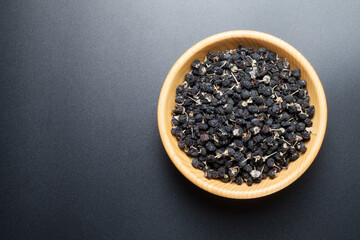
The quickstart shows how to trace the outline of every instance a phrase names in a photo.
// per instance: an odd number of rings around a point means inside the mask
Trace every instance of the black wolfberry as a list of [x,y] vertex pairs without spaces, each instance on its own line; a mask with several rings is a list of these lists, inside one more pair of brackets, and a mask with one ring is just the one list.
[[171,134],[175,136],[178,141],[178,146],[189,156],[193,158],[192,165],[196,168],[204,171],[204,176],[209,179],[219,179],[224,182],[233,181],[240,185],[244,180],[249,187],[254,183],[258,183],[267,177],[275,178],[277,173],[288,166],[289,162],[298,159],[300,154],[307,150],[304,141],[309,140],[313,122],[309,119],[315,114],[315,108],[309,104],[309,95],[306,89],[306,80],[300,79],[301,73],[300,69],[290,70],[290,63],[275,53],[262,47],[254,51],[253,47],[246,48],[240,45],[236,50],[212,53],[207,53],[207,60],[203,62],[196,60],[191,64],[192,71],[185,75],[185,83],[176,87],[175,108],[172,112],[172,125]]

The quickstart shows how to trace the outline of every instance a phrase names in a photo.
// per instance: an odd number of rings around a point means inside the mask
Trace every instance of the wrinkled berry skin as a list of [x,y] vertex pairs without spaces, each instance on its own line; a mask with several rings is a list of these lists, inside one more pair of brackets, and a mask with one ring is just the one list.
[[301,79],[301,69],[292,69],[288,61],[263,47],[256,49],[252,47],[246,48],[240,45],[234,50],[227,50],[223,52],[208,53],[204,61],[196,60],[191,64],[191,71],[184,76],[184,83],[176,87],[175,107],[171,112],[171,134],[178,140],[178,147],[191,158],[191,165],[196,169],[203,170],[205,178],[239,185],[244,184],[250,187],[268,177],[272,179],[291,162],[297,161],[307,149],[305,142],[311,138],[312,117],[316,114],[315,107],[309,103],[310,96],[306,88],[307,84],[305,80]]

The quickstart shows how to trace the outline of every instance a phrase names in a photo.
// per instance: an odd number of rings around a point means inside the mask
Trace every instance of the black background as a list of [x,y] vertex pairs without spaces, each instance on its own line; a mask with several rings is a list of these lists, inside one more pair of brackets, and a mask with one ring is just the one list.
[[[360,239],[360,184],[359,115],[360,89],[359,44],[360,34],[359,1],[143,1],[0,1],[0,158],[0,239],[279,239]],[[271,196],[253,200],[230,200],[211,195],[192,184],[175,168],[164,150],[158,132],[156,115],[158,98],[163,81],[174,62],[191,46],[204,38],[219,32],[241,29],[258,30],[274,35],[288,42],[300,51],[311,63],[321,79],[328,101],[328,126],[324,142],[316,160],[304,175],[289,187]]]

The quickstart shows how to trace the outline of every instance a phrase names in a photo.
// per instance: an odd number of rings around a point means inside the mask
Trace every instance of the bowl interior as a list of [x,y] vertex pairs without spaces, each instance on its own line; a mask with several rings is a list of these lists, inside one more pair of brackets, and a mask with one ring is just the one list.
[[[177,168],[192,182],[205,190],[218,195],[231,198],[252,198],[264,196],[277,191],[287,186],[297,179],[310,166],[319,150],[325,133],[327,118],[327,109],[324,91],[319,79],[316,73],[308,61],[295,49],[285,42],[277,38],[267,34],[250,31],[233,31],[215,35],[204,40],[195,45],[186,52],[175,64],[169,73],[163,86],[160,96],[158,108],[158,121],[160,134],[166,150],[171,159]],[[252,46],[256,49],[262,46],[277,53],[288,60],[292,69],[297,68],[301,68],[301,78],[307,81],[307,88],[310,95],[310,104],[315,105],[315,114],[312,119],[313,123],[313,129],[316,134],[311,134],[311,140],[305,143],[308,149],[305,154],[301,154],[297,160],[289,164],[289,168],[280,172],[275,179],[271,180],[268,178],[260,183],[249,187],[245,183],[239,186],[234,183],[223,183],[218,180],[209,180],[204,177],[202,171],[193,168],[191,164],[191,160],[183,151],[178,148],[176,138],[171,135],[171,111],[175,106],[174,100],[176,87],[184,82],[184,77],[186,73],[190,72],[192,62],[197,59],[203,61],[208,51],[214,52],[229,49],[234,49],[240,44],[246,47]]]

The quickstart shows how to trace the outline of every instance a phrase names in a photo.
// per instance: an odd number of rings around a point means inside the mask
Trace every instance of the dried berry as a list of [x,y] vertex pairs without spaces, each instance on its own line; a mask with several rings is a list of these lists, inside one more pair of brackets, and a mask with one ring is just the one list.
[[204,133],[200,135],[200,141],[203,142],[207,142],[209,139],[209,135],[206,133]]
[[230,182],[230,178],[229,175],[225,174],[221,179],[221,181],[225,183]]
[[192,166],[195,168],[199,169],[200,167],[200,161],[196,158],[195,157],[192,161]]
[[253,182],[253,179],[250,177],[248,177],[246,181],[246,183],[248,186],[252,186]]
[[268,176],[272,179],[274,179],[276,175],[276,171],[277,170],[273,169],[268,172]]
[[178,145],[180,149],[184,149],[186,145],[185,142],[181,140],[181,141],[178,142]]
[[172,111],[171,121],[172,125],[171,134],[175,136],[178,141],[178,146],[189,156],[193,158],[192,163],[193,167],[204,171],[204,176],[209,179],[219,179],[225,183],[234,182],[239,185],[245,181],[248,186],[260,182],[268,176],[272,179],[284,168],[288,167],[289,162],[297,160],[301,154],[307,150],[305,143],[310,137],[312,122],[310,118],[315,114],[315,108],[309,104],[309,94],[306,88],[306,81],[302,79],[300,69],[290,69],[290,64],[275,53],[262,47],[255,51],[252,47],[247,48],[240,46],[235,50],[228,50],[224,52],[208,53],[205,61],[196,60],[191,65],[191,72],[185,75],[185,82],[176,88],[175,107]]
[[243,181],[241,177],[240,176],[236,178],[235,183],[239,185],[241,185]]

